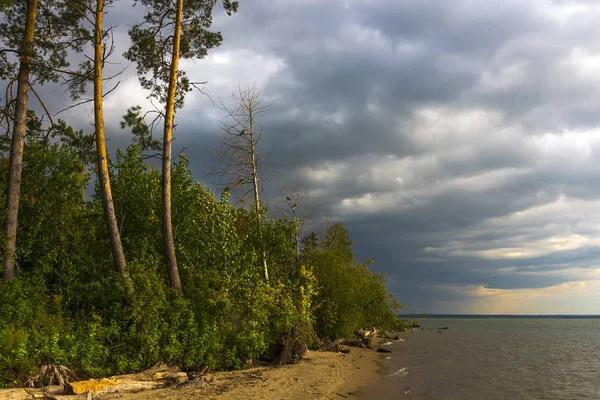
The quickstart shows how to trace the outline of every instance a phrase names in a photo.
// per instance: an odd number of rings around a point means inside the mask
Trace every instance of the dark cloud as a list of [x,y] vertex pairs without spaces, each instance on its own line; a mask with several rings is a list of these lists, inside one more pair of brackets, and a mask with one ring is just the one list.
[[[263,155],[266,193],[271,202],[277,205],[284,187],[300,177],[309,188],[320,213],[343,221],[351,231],[358,257],[375,259],[374,269],[387,274],[390,289],[412,310],[434,312],[486,311],[489,299],[501,299],[507,307],[493,310],[517,310],[519,292],[536,297],[582,289],[569,283],[584,281],[591,287],[600,277],[598,273],[600,253],[600,173],[598,169],[600,89],[599,5],[592,1],[419,1],[295,0],[275,1],[256,0],[241,3],[239,14],[229,18],[215,11],[215,29],[224,33],[224,43],[205,60],[183,64],[193,79],[207,80],[207,96],[194,92],[178,115],[175,144],[185,149],[199,178],[212,162],[207,150],[218,146],[220,111],[215,106],[237,87],[255,83],[262,89],[265,102],[271,104],[261,121],[264,128]],[[107,118],[112,147],[128,144],[128,134],[118,129],[118,121],[127,106],[138,103],[149,105],[136,80],[134,68],[124,62],[109,68],[126,68],[118,89],[106,100]],[[111,11],[118,47],[116,61],[128,45],[127,30],[141,14],[120,2]],[[71,111],[65,117],[88,130],[91,114],[85,108]],[[55,86],[43,89],[58,105],[70,102]],[[576,313],[588,310],[567,302],[567,311]]]

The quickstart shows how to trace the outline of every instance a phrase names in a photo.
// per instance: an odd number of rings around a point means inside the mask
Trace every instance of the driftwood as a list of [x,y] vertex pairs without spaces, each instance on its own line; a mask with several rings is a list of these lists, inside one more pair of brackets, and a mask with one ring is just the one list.
[[346,341],[345,344],[349,346],[363,348],[368,349],[372,349],[372,340],[370,337],[369,339],[355,340]]
[[359,338],[367,340],[366,339],[374,338],[377,334],[377,332],[378,332],[376,328],[375,328],[368,330],[362,329],[356,332],[356,334]]
[[376,351],[380,353],[392,353],[392,351],[388,349],[381,348],[377,348],[377,350]]
[[59,400],[83,400],[87,399],[87,395],[64,395],[63,387],[59,386],[52,386],[41,389],[42,388],[24,388],[4,389],[0,389],[0,400],[23,400],[36,399]]
[[339,347],[339,345],[343,344],[345,341],[344,337],[331,342],[327,343],[322,346],[317,350],[320,351],[338,351]]
[[0,400],[51,399],[56,400],[78,400],[105,399],[119,397],[125,394],[168,387],[181,384],[188,381],[188,374],[180,371],[175,367],[157,366],[149,370],[137,374],[123,375],[108,378],[87,380],[67,383],[63,386],[53,386],[37,389],[29,388],[0,390]]
[[124,375],[100,379],[99,380],[93,379],[71,383],[66,386],[67,394],[78,395],[87,393],[91,393],[93,398],[107,398],[120,397],[125,393],[132,393],[163,388],[181,384],[188,381],[188,374],[184,372],[179,372],[177,368],[171,367],[159,366],[138,374]]
[[76,381],[75,376],[71,370],[64,366],[56,364],[46,364],[39,367],[36,374],[29,379],[26,383],[27,386],[32,388],[35,387],[40,388],[54,385],[63,386],[72,381]]
[[374,327],[373,329],[362,329],[355,332],[356,339],[348,340],[341,338],[323,345],[317,351],[336,351],[347,352],[340,350],[345,348],[340,348],[341,345],[363,348],[372,349],[372,341],[376,336],[378,332]]

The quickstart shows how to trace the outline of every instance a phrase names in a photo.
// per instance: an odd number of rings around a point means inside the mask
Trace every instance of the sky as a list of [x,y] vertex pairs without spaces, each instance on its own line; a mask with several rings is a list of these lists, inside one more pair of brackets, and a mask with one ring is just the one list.
[[[203,176],[213,161],[207,150],[219,147],[221,111],[212,102],[228,104],[228,95],[239,86],[257,85],[269,106],[260,122],[264,129],[262,146],[264,195],[276,209],[285,187],[299,179],[309,191],[315,211],[314,227],[325,215],[345,224],[352,237],[357,258],[375,260],[372,269],[386,274],[388,286],[410,313],[600,314],[600,38],[600,1],[568,0],[240,0],[239,13],[228,18],[220,8],[215,10],[214,30],[222,31],[224,42],[204,59],[181,64],[191,78],[207,82],[205,94],[192,93],[177,116],[174,146],[185,149],[196,177],[211,186],[214,182]],[[147,93],[139,86],[134,67],[119,57],[129,46],[127,30],[138,21],[140,10],[121,0],[110,10],[107,20],[115,25],[116,58],[112,69],[124,69],[118,88],[104,100],[110,149],[127,145],[131,137],[117,125],[126,108],[136,103],[148,106]],[[89,130],[93,114],[82,107],[60,115],[73,125]],[[61,87],[43,87],[55,110],[71,103]]]

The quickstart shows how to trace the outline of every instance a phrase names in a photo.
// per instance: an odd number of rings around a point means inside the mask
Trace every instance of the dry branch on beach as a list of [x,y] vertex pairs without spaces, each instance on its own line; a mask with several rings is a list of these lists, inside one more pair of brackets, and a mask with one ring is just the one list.
[[[64,381],[64,377],[59,377],[65,383],[55,386],[32,389],[14,389],[0,390],[0,400],[50,399],[63,400],[86,399],[104,399],[120,397],[124,394],[163,388],[181,384],[188,381],[188,375],[184,372],[179,372],[178,368],[159,365],[143,372],[136,374],[123,375],[100,379],[92,379],[74,382]],[[52,368],[43,368],[44,373],[48,370],[52,373],[61,369]],[[39,378],[40,374],[33,378]]]

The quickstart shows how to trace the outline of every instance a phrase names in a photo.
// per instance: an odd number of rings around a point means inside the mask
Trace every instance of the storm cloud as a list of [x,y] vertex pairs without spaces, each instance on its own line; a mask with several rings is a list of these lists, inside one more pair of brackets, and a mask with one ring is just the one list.
[[[176,145],[185,147],[197,177],[201,177],[212,161],[206,150],[218,146],[220,112],[211,101],[223,99],[239,85],[255,84],[261,88],[265,102],[271,104],[261,121],[265,133],[262,150],[265,192],[273,205],[280,201],[283,187],[298,178],[305,183],[320,214],[342,221],[350,231],[358,258],[375,260],[373,269],[387,273],[389,287],[410,310],[433,313],[458,312],[529,313],[597,313],[600,308],[600,25],[600,4],[594,1],[366,0],[243,0],[236,16],[217,15],[214,26],[224,34],[224,43],[204,60],[182,63],[192,79],[207,81],[206,94],[193,93],[177,116]],[[134,68],[125,62],[112,68],[128,67],[117,90],[107,98],[106,111],[112,146],[125,145],[130,138],[117,125],[127,106],[148,101],[134,74]],[[108,15],[116,26],[117,54],[125,51],[128,45],[126,30],[139,17],[121,4]],[[65,118],[85,128],[92,116],[83,109],[66,112]],[[69,104],[58,88],[46,87],[44,91],[63,102]]]

